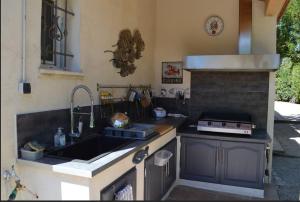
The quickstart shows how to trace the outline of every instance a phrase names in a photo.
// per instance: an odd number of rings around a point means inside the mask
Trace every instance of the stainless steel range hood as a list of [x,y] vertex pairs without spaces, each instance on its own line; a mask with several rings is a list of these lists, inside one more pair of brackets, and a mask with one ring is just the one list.
[[190,71],[208,71],[212,70],[225,71],[276,71],[280,64],[280,58],[279,54],[251,54],[251,50],[252,18],[252,0],[240,0],[239,3],[239,55],[196,55],[186,56],[183,61],[184,63],[184,69]]

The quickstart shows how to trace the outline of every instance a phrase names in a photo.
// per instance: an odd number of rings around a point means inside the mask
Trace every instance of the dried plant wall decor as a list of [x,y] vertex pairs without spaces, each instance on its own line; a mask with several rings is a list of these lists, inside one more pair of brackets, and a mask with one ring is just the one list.
[[109,52],[113,53],[113,57],[110,61],[112,62],[113,66],[120,69],[120,74],[123,78],[124,77],[128,76],[129,74],[133,74],[136,68],[136,66],[134,63],[136,59],[140,59],[142,57],[141,53],[145,48],[145,44],[143,40],[139,31],[140,30],[134,30],[133,35],[129,29],[125,29],[121,31],[120,30],[119,37],[117,44],[116,44],[111,47],[117,47],[116,51],[107,50],[103,52]]

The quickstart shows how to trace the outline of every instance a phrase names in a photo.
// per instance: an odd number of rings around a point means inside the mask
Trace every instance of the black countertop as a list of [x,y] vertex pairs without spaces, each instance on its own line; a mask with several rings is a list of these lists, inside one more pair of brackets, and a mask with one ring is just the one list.
[[[92,177],[111,166],[122,159],[144,147],[146,145],[150,143],[160,137],[160,135],[157,135],[147,140],[138,140],[134,141],[130,144],[122,148],[123,149],[118,152],[118,156],[114,154],[105,156],[93,162],[89,163],[82,163],[75,160],[69,161],[58,159],[46,157],[39,159],[34,162],[51,165],[53,170],[61,173],[70,174],[85,177]],[[267,143],[271,141],[266,131],[267,130],[254,130],[253,135],[251,136],[233,135],[218,133],[204,132],[200,132],[193,128],[187,127],[190,123],[187,118],[180,118],[168,117],[160,119],[150,118],[140,120],[134,122],[142,123],[155,124],[159,125],[160,124],[169,125],[173,128],[177,128],[177,136],[194,137],[201,138],[244,142]],[[26,163],[31,161],[19,159],[20,161]]]
[[[19,161],[25,163],[34,162],[47,165],[53,166],[52,170],[62,173],[80,176],[85,177],[92,177],[111,166],[122,159],[144,147],[144,146],[149,144],[160,137],[162,135],[156,135],[147,140],[135,140],[128,145],[124,147],[119,151],[118,150],[116,156],[113,151],[111,156],[110,154],[92,162],[84,163],[75,159],[70,161],[71,160],[65,160],[58,158],[56,158],[45,156],[42,158],[34,161],[26,160],[19,158]],[[164,118],[158,119],[153,118],[149,118],[141,120],[135,121],[137,123],[145,123],[158,125],[161,124],[169,125],[173,128],[177,128],[185,122],[186,118],[179,118],[168,117]]]
[[173,128],[177,128],[178,129],[180,127],[186,122],[187,118],[179,118],[171,117],[168,117],[164,118],[148,118],[136,121],[139,123],[157,124],[167,124],[173,126]]

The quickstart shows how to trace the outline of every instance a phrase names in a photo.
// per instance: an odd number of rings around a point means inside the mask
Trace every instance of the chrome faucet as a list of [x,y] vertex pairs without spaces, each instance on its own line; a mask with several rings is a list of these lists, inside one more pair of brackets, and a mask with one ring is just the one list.
[[[80,132],[74,132],[74,114],[89,115],[90,117],[90,123],[89,127],[92,128],[94,128],[94,118],[93,107],[94,101],[91,90],[86,86],[84,85],[78,85],[72,90],[71,97],[70,109],[71,117],[71,131],[69,135],[71,137],[75,137],[79,138],[80,136]],[[74,95],[77,90],[81,88],[84,89],[88,93],[91,103],[91,108],[90,113],[86,113],[74,112]],[[73,138],[72,141],[73,143]]]

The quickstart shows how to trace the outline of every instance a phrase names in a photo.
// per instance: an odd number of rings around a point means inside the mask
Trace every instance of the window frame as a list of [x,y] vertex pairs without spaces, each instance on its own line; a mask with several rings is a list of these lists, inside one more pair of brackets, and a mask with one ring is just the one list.
[[[41,21],[46,12],[43,8],[44,3],[49,5],[49,3],[53,4],[53,8],[50,15],[54,14],[52,18],[57,18],[50,21],[54,24],[50,27],[55,26],[55,32],[57,35],[59,29],[62,38],[59,42],[56,38],[52,39],[53,44],[52,55],[52,61],[45,59],[48,55],[44,56],[46,51],[45,49],[46,47],[43,41],[47,35],[47,30],[41,29],[41,51],[40,50],[41,56],[40,55],[41,62],[40,69],[43,69],[39,72],[49,74],[49,71],[54,70],[56,75],[60,72],[74,72],[76,76],[78,73],[82,73],[80,68],[77,70],[73,70],[68,65],[68,61],[67,57],[76,57],[72,53],[68,53],[67,48],[67,38],[69,35],[67,27],[68,23],[67,19],[67,15],[75,16],[75,13],[69,10],[67,6],[68,0],[62,1],[64,0],[42,0],[41,13]],[[63,24],[58,22],[59,17],[63,20]],[[58,2],[62,2],[63,6],[59,7]],[[63,13],[58,16],[58,10],[59,10]],[[42,29],[42,22],[41,23],[41,27]],[[59,26],[62,24],[63,27]]]

